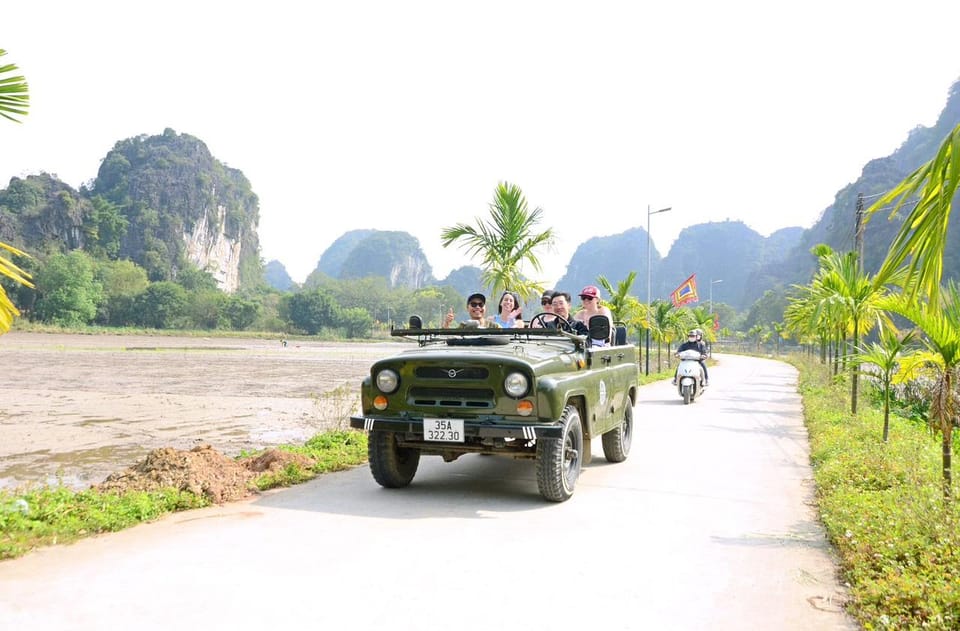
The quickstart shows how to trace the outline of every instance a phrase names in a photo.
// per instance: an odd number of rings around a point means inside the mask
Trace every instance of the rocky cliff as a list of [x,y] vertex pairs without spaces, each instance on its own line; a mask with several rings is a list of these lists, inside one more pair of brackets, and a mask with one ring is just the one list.
[[257,230],[259,215],[258,200],[245,176],[238,170],[227,167],[213,157],[204,143],[196,138],[167,129],[161,136],[141,136],[118,142],[103,160],[91,194],[100,197],[120,209],[128,225],[120,241],[119,257],[130,259],[144,267],[152,280],[175,279],[179,269],[189,264],[211,273],[221,289],[230,292],[260,283],[262,277]]

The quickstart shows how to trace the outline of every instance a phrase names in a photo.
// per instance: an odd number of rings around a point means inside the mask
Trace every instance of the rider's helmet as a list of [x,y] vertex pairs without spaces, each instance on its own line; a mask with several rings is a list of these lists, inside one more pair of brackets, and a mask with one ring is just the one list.
[[688,340],[693,341],[697,338],[698,334],[698,329],[693,329],[695,330],[691,330],[688,334]]
[[697,339],[703,338],[702,337],[703,333],[701,329],[697,328],[693,332]]

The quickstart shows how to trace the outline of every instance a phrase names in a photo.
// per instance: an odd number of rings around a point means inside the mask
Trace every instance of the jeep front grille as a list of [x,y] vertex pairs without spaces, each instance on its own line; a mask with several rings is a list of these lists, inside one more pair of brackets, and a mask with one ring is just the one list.
[[416,377],[426,379],[440,379],[448,381],[453,380],[485,380],[488,376],[489,372],[486,367],[476,367],[454,368],[434,366],[421,366],[416,368],[415,373]]
[[417,406],[465,408],[493,408],[495,404],[495,396],[492,389],[449,388],[435,387],[412,387],[408,394],[408,403]]

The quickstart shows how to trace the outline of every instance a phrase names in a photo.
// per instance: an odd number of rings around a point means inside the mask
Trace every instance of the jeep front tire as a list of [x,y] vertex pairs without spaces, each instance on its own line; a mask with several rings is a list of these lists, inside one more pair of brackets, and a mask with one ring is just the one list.
[[398,488],[408,486],[414,477],[418,467],[420,456],[420,450],[412,448],[402,448],[397,445],[396,433],[374,430],[369,433],[368,440],[368,458],[371,472],[377,483],[386,488]]
[[578,410],[573,406],[567,405],[561,417],[563,430],[561,439],[537,439],[537,480],[540,493],[546,499],[557,502],[565,501],[572,496],[581,468],[583,449],[582,425]]

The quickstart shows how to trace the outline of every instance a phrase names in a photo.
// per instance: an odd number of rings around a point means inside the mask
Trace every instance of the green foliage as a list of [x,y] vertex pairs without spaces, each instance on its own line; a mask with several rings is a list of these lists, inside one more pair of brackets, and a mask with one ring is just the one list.
[[190,263],[185,263],[176,275],[176,282],[189,291],[217,291],[218,287],[217,283],[213,275],[208,271],[199,269],[194,265]]
[[[313,478],[319,474],[344,470],[367,461],[367,434],[353,430],[340,430],[318,434],[301,446],[290,445],[280,446],[280,450],[303,455],[310,459],[313,463],[307,468],[292,462],[278,472],[265,473],[254,480],[254,485],[260,490],[297,484]],[[240,458],[250,458],[259,454],[242,454]]]
[[184,326],[188,328],[211,329],[227,328],[228,324],[225,315],[225,309],[228,299],[227,295],[216,289],[189,290],[186,294],[187,301],[184,311]]
[[289,298],[287,311],[290,323],[310,335],[316,335],[322,328],[338,326],[340,307],[328,292],[321,290],[314,290],[301,292],[293,295]]
[[35,310],[36,316],[42,321],[65,326],[77,326],[91,323],[97,313],[97,307],[103,296],[102,287],[95,277],[95,264],[89,255],[81,251],[74,251],[66,255],[58,254],[50,257],[37,274],[35,282],[39,297]]
[[96,278],[103,289],[103,299],[99,306],[96,321],[100,324],[118,326],[134,321],[133,307],[135,298],[146,290],[149,283],[145,270],[129,260],[102,260],[97,262]]
[[85,236],[85,250],[96,258],[103,258],[116,259],[119,254],[121,241],[126,233],[129,222],[122,214],[117,206],[98,196],[94,196],[91,200],[91,212],[83,219],[83,225]]
[[232,329],[237,330],[245,330],[251,328],[260,316],[263,310],[263,304],[248,296],[234,294],[228,297],[223,308],[223,314]]
[[748,330],[758,325],[765,326],[770,323],[783,321],[788,302],[785,288],[777,287],[765,291],[762,297],[750,307],[742,327],[743,330]]
[[[15,122],[20,122],[18,117],[27,116],[29,104],[29,88],[24,76],[10,76],[10,73],[17,71],[17,66],[13,64],[0,64],[0,116]],[[4,49],[0,49],[0,58],[8,53]]]
[[341,309],[340,315],[339,326],[343,328],[345,334],[348,339],[360,338],[368,336],[373,323],[373,319],[365,309],[357,307]]
[[154,282],[141,294],[134,300],[134,310],[137,315],[137,325],[158,329],[176,328],[181,321],[188,304],[187,292],[178,284],[168,281]]
[[0,559],[15,558],[39,546],[71,542],[82,537],[99,533],[117,531],[141,522],[153,520],[167,513],[206,506],[208,502],[202,496],[172,489],[155,492],[102,493],[94,490],[74,491],[64,487],[44,487],[17,494],[0,490]]

